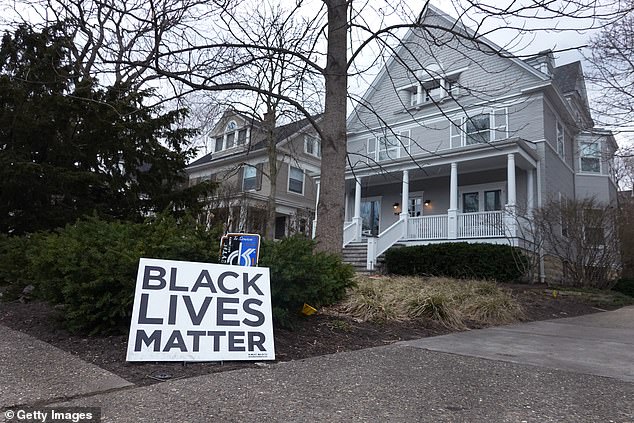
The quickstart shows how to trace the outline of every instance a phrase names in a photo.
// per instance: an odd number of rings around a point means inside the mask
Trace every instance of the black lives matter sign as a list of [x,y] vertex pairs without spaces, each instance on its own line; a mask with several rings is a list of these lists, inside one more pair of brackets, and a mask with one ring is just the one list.
[[127,361],[210,361],[233,360],[275,360],[271,308],[269,268],[249,267],[141,258],[139,265],[127,355]]

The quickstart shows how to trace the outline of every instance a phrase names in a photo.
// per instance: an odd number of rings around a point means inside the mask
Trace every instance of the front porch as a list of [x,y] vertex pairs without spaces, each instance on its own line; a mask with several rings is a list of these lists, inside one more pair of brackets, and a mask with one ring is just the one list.
[[358,249],[360,242],[367,245],[366,270],[373,270],[378,257],[395,244],[417,245],[441,242],[472,242],[503,243],[518,245],[527,237],[519,223],[530,214],[538,197],[539,179],[539,163],[533,151],[527,151],[526,143],[508,143],[506,148],[498,148],[483,155],[467,154],[435,160],[422,168],[419,163],[411,161],[381,174],[357,170],[347,179],[346,204],[343,243],[344,248],[353,242]]

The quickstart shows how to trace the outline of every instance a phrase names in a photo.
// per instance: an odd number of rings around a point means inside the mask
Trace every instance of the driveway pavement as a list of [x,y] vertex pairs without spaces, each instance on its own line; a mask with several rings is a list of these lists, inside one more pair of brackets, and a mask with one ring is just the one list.
[[334,421],[385,422],[613,422],[634,423],[634,384],[632,380],[634,357],[634,306],[618,311],[562,320],[532,323],[502,328],[474,331],[285,363],[280,363],[257,369],[247,369],[166,382],[146,387],[120,389],[76,398],[57,406],[101,407],[104,422],[277,422]]

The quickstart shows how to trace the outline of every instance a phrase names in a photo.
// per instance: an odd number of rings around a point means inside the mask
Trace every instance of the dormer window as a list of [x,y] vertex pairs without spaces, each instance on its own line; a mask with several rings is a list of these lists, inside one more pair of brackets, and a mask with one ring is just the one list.
[[412,107],[435,103],[442,101],[447,98],[456,98],[459,94],[459,79],[460,75],[466,68],[461,69],[449,72],[444,72],[437,66],[433,66],[417,72],[415,77],[416,82],[410,85],[400,88],[406,104]]
[[225,129],[224,134],[220,135],[215,138],[215,146],[214,151],[217,152],[230,149],[234,147],[244,145],[247,139],[247,128],[238,129],[237,122],[232,120],[226,125]]

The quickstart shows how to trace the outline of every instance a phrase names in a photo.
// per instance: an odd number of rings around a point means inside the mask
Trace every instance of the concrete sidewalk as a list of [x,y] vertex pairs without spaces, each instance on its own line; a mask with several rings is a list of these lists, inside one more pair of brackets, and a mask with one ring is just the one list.
[[[306,421],[429,422],[634,422],[634,383],[628,382],[634,361],[634,306],[619,311],[567,319],[468,332],[375,348],[273,365],[257,369],[247,369],[167,382],[146,387],[123,389],[75,399],[62,405],[101,407],[104,422],[174,422],[257,421],[302,422]],[[550,365],[550,358],[540,363],[532,362],[531,354],[536,357],[570,357],[569,362],[584,362],[582,369]],[[512,344],[519,353],[510,359],[506,352],[490,358],[480,352],[481,345],[498,344],[492,351]],[[606,370],[601,364],[606,361],[617,363]],[[448,348],[448,343],[463,349]]]
[[612,312],[598,313],[577,317],[527,323],[452,334],[448,335],[405,342],[406,345],[433,351],[438,351],[537,366],[614,378],[629,382],[634,382],[634,307],[626,307]]
[[0,324],[0,409],[26,404],[39,404],[67,398],[131,386],[129,382],[111,373],[28,335],[5,327]]

